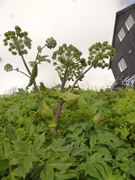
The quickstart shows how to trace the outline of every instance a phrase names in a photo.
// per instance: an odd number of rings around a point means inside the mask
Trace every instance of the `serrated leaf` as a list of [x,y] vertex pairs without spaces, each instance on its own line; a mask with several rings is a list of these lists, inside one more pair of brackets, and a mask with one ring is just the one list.
[[106,133],[102,133],[102,136],[100,133],[98,136],[98,142],[102,144],[108,144],[106,143],[110,140],[112,140],[113,136],[113,134],[108,132],[104,132]]
[[104,167],[105,166],[100,165],[102,164],[97,163],[94,165],[95,167],[101,175],[103,178],[103,179],[107,179],[107,175],[105,170]]
[[74,147],[75,142],[68,144],[65,148],[65,149],[67,153],[67,155],[70,155]]
[[44,132],[40,135],[36,137],[38,138],[36,138],[34,143],[34,147],[36,151],[39,150],[45,141],[45,132]]
[[33,67],[37,64],[36,63],[35,61],[30,61],[29,63],[32,68],[35,68]]
[[73,178],[77,175],[77,172],[74,170],[70,170],[66,171],[59,171],[55,173],[56,179],[57,180],[65,180],[68,179],[66,180]]
[[55,157],[53,158],[48,159],[47,164],[47,165],[57,169],[60,170],[65,170],[69,168],[70,166],[74,166],[74,162],[72,162],[72,158],[71,157],[71,161],[69,157],[70,156],[66,156],[62,157],[58,159],[55,160]]
[[128,169],[127,173],[131,174],[134,178],[135,176],[135,156],[132,156],[128,162]]
[[35,108],[36,104],[36,103],[35,99],[25,99],[22,104],[29,109]]
[[17,136],[14,130],[11,126],[5,126],[6,131],[6,135],[11,139],[17,139]]
[[14,158],[13,155],[9,163],[11,165],[15,165],[19,164],[19,160],[16,158]]
[[49,89],[51,90],[51,91],[56,89],[60,89],[61,86],[62,85],[58,84]]
[[18,92],[15,93],[21,96],[27,95],[26,94],[26,93],[24,89],[20,88],[18,88]]
[[9,157],[12,153],[12,149],[10,143],[8,142],[3,142],[4,155],[6,158],[10,158]]
[[128,168],[128,173],[132,175],[134,178],[135,176],[135,165],[134,167]]
[[53,141],[50,145],[49,147],[52,149],[55,149],[63,146],[65,142],[66,139],[65,139],[59,138],[61,139],[57,139],[57,141]]
[[131,155],[128,151],[129,150],[127,150],[124,148],[119,148],[116,156],[116,160],[122,160],[122,158],[125,158]]
[[78,141],[76,141],[74,145],[73,151],[72,152],[72,156],[76,156],[81,155],[84,151],[86,153],[88,148],[87,148],[85,144],[81,143]]
[[44,160],[51,159],[53,156],[53,161],[54,159],[59,157],[59,155],[55,150],[51,149],[48,150],[45,150],[44,154],[43,152],[44,158]]
[[12,141],[16,149],[21,149],[19,150],[23,151],[26,150],[24,151],[29,151],[29,147],[28,146],[25,142],[26,141],[18,140],[14,140],[16,141]]
[[27,133],[28,131],[29,136],[30,136],[34,133],[35,129],[35,127],[31,122],[28,126]]
[[106,179],[111,180],[125,180],[125,178],[123,176],[119,175],[113,175],[110,167],[108,174],[108,178]]
[[87,102],[81,95],[78,101],[78,105],[80,106],[85,105],[87,105]]
[[91,147],[94,147],[97,143],[98,139],[96,135],[92,134],[90,137],[90,143]]
[[24,152],[16,151],[10,156],[11,162],[10,160],[11,165],[14,165],[22,162],[26,155]]
[[97,178],[99,180],[103,180],[102,176],[100,174],[96,168],[91,164],[90,163],[88,168],[86,165],[86,169],[85,174],[87,175],[88,174],[93,177]]
[[90,157],[90,162],[93,163],[100,162],[102,158],[102,154],[100,152],[96,152],[91,156]]
[[53,167],[49,166],[46,166],[46,164],[41,172],[40,176],[41,180],[54,180],[54,172]]
[[49,129],[45,124],[44,122],[40,122],[38,125],[36,130],[38,131],[36,132],[44,132],[48,130]]
[[65,163],[57,161],[55,161],[51,163],[47,163],[47,165],[57,169],[60,170],[68,169],[71,165],[72,167],[72,163],[67,163],[69,162],[66,163],[65,161]]
[[7,168],[8,168],[9,164],[7,160],[1,156],[0,157],[0,175],[3,171],[4,173]]
[[35,157],[34,157],[30,154],[26,155],[24,157],[17,168],[13,171],[14,175],[17,176],[25,178],[26,175],[33,166],[32,164],[35,159]]
[[42,62],[49,62],[50,64],[50,60],[49,59],[45,59],[49,56],[47,55],[43,55],[45,56],[38,55],[37,60],[38,60],[38,64],[40,64]]
[[17,180],[14,176],[14,175],[11,171],[10,173],[6,179],[7,180]]
[[104,147],[99,147],[101,148],[97,147],[97,151],[101,153],[103,157],[104,161],[108,162],[112,162],[113,160],[112,161],[112,156],[108,148]]

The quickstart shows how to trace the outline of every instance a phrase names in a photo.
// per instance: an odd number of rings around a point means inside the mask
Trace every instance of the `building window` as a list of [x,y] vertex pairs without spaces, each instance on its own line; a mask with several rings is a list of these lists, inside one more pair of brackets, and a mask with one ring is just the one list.
[[126,28],[127,26],[128,31],[131,29],[135,22],[132,16],[130,14],[125,22]]
[[121,72],[125,70],[127,67],[126,63],[124,59],[125,58],[121,58],[118,63],[119,68]]
[[125,30],[124,32],[123,26],[118,33],[119,40],[122,41],[126,35]]

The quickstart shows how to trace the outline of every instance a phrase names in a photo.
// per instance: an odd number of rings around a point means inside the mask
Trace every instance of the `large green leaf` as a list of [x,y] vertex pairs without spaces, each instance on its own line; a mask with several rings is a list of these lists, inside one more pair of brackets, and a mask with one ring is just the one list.
[[10,172],[10,173],[6,179],[4,180],[17,180],[12,172]]
[[104,167],[108,165],[104,164],[100,163],[102,164],[98,163],[96,163],[94,166],[98,171],[103,178],[104,180],[107,179],[107,175],[108,171],[107,173],[106,170],[108,168]]
[[19,103],[15,103],[15,104],[10,106],[6,112],[5,115],[9,120],[11,118],[9,117],[13,114],[16,116],[18,116],[20,112],[20,104]]
[[41,180],[54,180],[54,171],[52,166],[50,166],[44,165],[43,171],[42,169],[40,176],[41,178]]
[[74,145],[73,151],[72,152],[72,156],[78,156],[82,154],[83,153],[85,153],[86,155],[88,148],[85,144],[81,143],[78,141],[76,141]]
[[64,144],[66,139],[62,138],[64,139],[61,138],[56,139],[58,140],[52,142],[49,146],[49,148],[53,149],[57,149],[58,147],[58,149],[62,147]]
[[37,152],[41,147],[45,141],[45,135],[44,131],[41,135],[37,136],[34,143],[34,146],[33,149],[34,147]]
[[26,175],[33,166],[32,163],[37,159],[31,154],[26,155],[28,154],[24,155],[24,156],[21,161],[17,168],[14,170],[13,171],[14,175],[16,176],[25,178]]
[[[128,157],[127,160],[129,161],[125,162],[126,163],[126,167],[125,168],[127,168],[127,172],[125,173],[130,174],[134,177],[135,177],[135,156],[133,156],[128,160]],[[124,169],[124,170],[125,170],[126,169]]]
[[14,148],[23,152],[25,152],[23,151],[27,152],[29,151],[29,147],[27,143],[24,141],[19,139],[17,140],[12,141],[14,145]]
[[55,173],[56,180],[65,180],[68,179],[66,180],[73,178],[77,175],[77,172],[74,170],[68,170],[66,171],[59,171]]
[[86,166],[85,175],[89,175],[98,179],[99,180],[103,180],[102,176],[101,175],[97,169],[98,168],[96,168],[91,164],[86,164],[85,168]]
[[2,156],[0,154],[0,175],[4,173],[3,172],[7,169],[8,169],[9,164],[7,160]]
[[124,158],[125,158],[131,155],[127,149],[123,148],[118,148],[118,150],[116,156],[116,160],[118,160],[118,161],[123,159]]
[[17,135],[14,130],[13,127],[9,126],[5,126],[6,131],[6,135],[11,139],[13,139],[11,140],[17,139]]
[[53,162],[49,163],[47,163],[47,166],[50,166],[59,170],[62,170],[67,169],[74,164],[70,163],[71,162],[59,162],[62,160],[54,160]]
[[41,121],[36,127],[37,132],[41,132],[39,133],[43,132],[48,131],[49,127],[48,129],[48,125],[47,127],[44,122]]
[[4,155],[6,158],[10,158],[9,157],[12,153],[12,149],[10,143],[8,142],[3,142]]
[[32,135],[35,131],[35,127],[31,122],[28,126],[27,131],[29,136],[33,136]]

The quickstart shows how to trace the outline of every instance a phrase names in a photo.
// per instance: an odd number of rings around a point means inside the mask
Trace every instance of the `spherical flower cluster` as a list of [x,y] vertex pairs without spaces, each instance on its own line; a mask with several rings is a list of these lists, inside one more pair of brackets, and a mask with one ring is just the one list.
[[8,63],[8,65],[7,63],[4,67],[4,70],[8,72],[13,70],[13,66],[12,65]]
[[49,38],[44,42],[46,42],[45,45],[48,46],[46,47],[50,49],[55,48],[55,47],[57,44],[56,40],[52,37],[50,38]]
[[14,55],[16,55],[18,53],[20,55],[28,54],[27,53],[27,49],[25,48],[31,49],[31,40],[28,36],[28,33],[26,32],[22,32],[21,28],[19,26],[15,26],[15,31],[9,31],[4,34],[5,38],[3,41],[5,46],[8,46],[9,44],[9,48],[8,50]]

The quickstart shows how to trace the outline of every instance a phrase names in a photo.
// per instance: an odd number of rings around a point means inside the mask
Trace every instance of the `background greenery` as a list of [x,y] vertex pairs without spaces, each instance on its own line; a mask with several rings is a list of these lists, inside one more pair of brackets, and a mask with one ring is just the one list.
[[[43,121],[38,109],[38,106],[34,92],[27,92],[23,89],[20,89],[16,92],[10,95],[4,95],[0,97],[0,180],[7,180],[64,180],[68,179],[75,180],[133,180],[135,176],[135,113],[134,109],[135,101],[135,92],[130,88],[128,89],[120,90],[117,92],[113,92],[109,89],[97,91],[77,89],[73,93],[81,96],[77,104],[71,105],[64,103],[58,125],[56,133],[51,132],[48,127]],[[56,105],[59,99],[60,94],[58,89],[56,88],[51,89],[47,88],[44,89],[40,88],[40,95],[51,109],[55,112]]]

